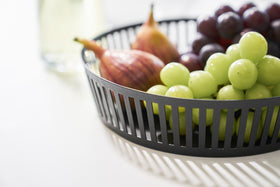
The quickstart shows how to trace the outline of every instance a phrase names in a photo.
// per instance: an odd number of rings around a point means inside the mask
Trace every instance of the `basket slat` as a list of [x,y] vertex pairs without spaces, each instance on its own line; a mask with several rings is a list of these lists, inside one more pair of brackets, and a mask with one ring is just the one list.
[[204,148],[205,146],[206,130],[206,109],[204,108],[200,108],[199,111],[199,148]]
[[135,103],[137,118],[140,131],[140,134],[142,139],[146,139],[146,134],[144,124],[143,113],[141,108],[141,104],[139,99],[135,99]]
[[173,134],[173,142],[174,146],[180,146],[180,141],[179,126],[179,120],[178,111],[178,107],[177,105],[173,105],[171,106],[172,110],[172,122],[173,126],[172,124],[173,128],[172,130]]
[[218,143],[219,139],[218,141],[219,136],[220,116],[220,109],[218,108],[214,108],[213,115],[213,121],[212,134],[211,147],[216,149],[217,147],[218,149]]
[[238,136],[237,143],[237,147],[243,147],[244,142],[244,138],[246,126],[248,114],[249,112],[249,108],[242,108],[241,111],[241,115],[239,127]]
[[234,119],[234,109],[231,108],[227,110],[227,122],[225,136],[224,147],[225,149],[229,149],[231,146],[232,134]]
[[186,141],[186,148],[191,148],[193,143],[192,140],[193,140],[193,136],[192,131],[193,133],[192,123],[193,125],[192,118],[192,110],[190,108],[186,107],[185,110],[185,121],[186,125],[185,123],[186,127],[186,139],[185,137]]
[[276,143],[277,141],[278,140],[279,140],[278,136],[280,129],[280,110],[279,108],[278,113],[275,125],[274,130],[272,137],[272,143]]
[[167,129],[166,118],[166,114],[165,116],[166,112],[165,109],[165,105],[161,104],[163,103],[158,103],[159,113],[159,119],[161,134],[161,138],[162,142],[164,145],[168,145]]
[[155,126],[154,117],[153,112],[154,114],[152,107],[152,103],[150,101],[146,101],[147,109],[147,114],[149,127],[151,139],[154,143],[155,142],[157,141],[156,134]]
[[260,145],[262,146],[266,144],[268,139],[268,134],[270,125],[269,123],[271,122],[272,116],[274,110],[274,106],[268,106],[267,115],[266,113],[265,119],[263,131],[261,139],[261,141]]
[[257,136],[258,128],[261,128],[260,121],[261,113],[262,109],[260,108],[256,108],[255,110],[253,123],[252,126],[250,137],[249,144],[250,147],[253,147],[255,145]]
[[125,105],[128,118],[128,125],[130,129],[130,134],[133,134],[131,135],[136,136],[135,124],[134,123],[132,111],[129,99],[127,96],[124,96]]

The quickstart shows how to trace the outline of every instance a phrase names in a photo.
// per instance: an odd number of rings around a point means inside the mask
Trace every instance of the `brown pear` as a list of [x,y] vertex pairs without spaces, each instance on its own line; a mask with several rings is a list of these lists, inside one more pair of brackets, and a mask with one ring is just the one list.
[[100,60],[99,68],[101,77],[118,84],[128,87],[143,91],[147,91],[150,87],[156,84],[161,84],[160,76],[160,72],[164,65],[164,63],[157,57],[149,53],[143,51],[137,50],[112,50],[106,49],[99,45],[96,41],[92,40],[83,39],[75,38],[75,41],[82,43],[84,47],[94,52],[96,57]]
[[158,23],[154,20],[153,11],[153,6],[152,4],[150,14],[148,19],[141,27],[137,32],[135,41],[131,44],[131,49],[136,49],[148,52],[158,57],[166,64],[170,62],[177,62],[179,59],[180,55],[177,49],[171,42],[167,36],[160,29]]

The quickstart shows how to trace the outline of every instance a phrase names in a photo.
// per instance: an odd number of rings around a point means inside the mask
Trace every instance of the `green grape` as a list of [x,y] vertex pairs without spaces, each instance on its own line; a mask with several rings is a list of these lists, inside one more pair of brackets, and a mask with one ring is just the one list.
[[244,34],[241,38],[239,42],[240,54],[241,58],[250,60],[254,63],[257,64],[267,53],[268,49],[268,45],[266,39],[260,34],[256,32],[252,31]]
[[185,85],[187,86],[188,84],[190,73],[188,69],[183,65],[179,63],[175,62],[171,62],[164,66],[161,71],[160,74],[161,81],[167,86],[170,87],[176,85]]
[[[252,128],[254,116],[254,112],[250,111],[248,113],[245,130],[244,138],[244,142],[247,143],[249,142]],[[262,128],[263,126],[261,120],[260,120],[257,132],[256,140],[258,140],[261,136],[262,132]],[[239,132],[240,121],[241,117],[240,116],[237,120],[236,132],[237,136]]]
[[[218,138],[220,141],[224,141],[225,139],[226,130],[227,120],[227,112],[223,111],[221,111],[220,118],[219,129]],[[236,129],[236,122],[235,118],[233,122],[232,137],[235,133]],[[213,126],[211,126],[211,133],[213,130]]]
[[263,57],[263,58],[257,66],[258,70],[258,82],[259,82],[267,86],[278,84],[280,83],[280,59],[276,57],[269,55],[267,55]]
[[186,86],[182,85],[176,85],[171,87],[166,91],[165,96],[173,97],[184,98],[189,98],[194,99],[193,94],[190,88]]
[[248,89],[254,85],[257,79],[258,75],[258,71],[256,65],[251,61],[247,59],[240,59],[231,64],[231,65],[229,68],[228,74],[230,82],[235,88],[240,89]]
[[278,84],[274,86],[271,91],[273,97],[274,96],[280,96],[280,84]]
[[[272,116],[269,130],[268,134],[271,138],[272,137],[274,130],[278,114],[279,110],[279,106],[276,106],[273,111],[273,112]],[[267,110],[264,110],[262,113],[262,124],[264,125],[267,113]],[[280,132],[279,130],[278,137],[279,139],[280,137]]]
[[[206,126],[210,126],[213,122],[213,109],[206,109]],[[192,111],[192,119],[194,124],[199,125],[199,108],[193,108]],[[208,97],[204,98],[200,98],[200,100],[213,100],[213,98],[211,97]]]
[[[165,94],[168,89],[169,88],[163,85],[155,85],[153,86],[147,90],[147,93],[159,95],[165,95]],[[159,114],[158,103],[152,103],[153,111],[154,114]],[[144,104],[146,108],[146,103],[144,100]]]
[[272,95],[269,89],[265,86],[259,83],[257,83],[252,87],[250,88],[245,91],[245,99],[259,99],[272,97]]
[[[192,91],[189,87],[182,85],[176,85],[171,87],[166,91],[165,96],[173,97],[184,98],[193,99],[194,97]],[[185,108],[183,107],[179,107],[179,112],[181,112],[185,111]],[[171,106],[170,105],[166,106],[170,109],[171,109]]]
[[[186,133],[186,124],[185,120],[186,122],[185,116],[185,112],[183,111],[184,112],[179,112],[179,117],[178,115],[179,121],[179,134],[181,135],[185,135]],[[172,115],[170,115],[169,120],[169,125],[172,130],[173,130],[173,126]],[[194,124],[192,124],[192,128],[194,128]]]
[[193,71],[190,73],[190,77],[189,82],[188,84],[193,93],[195,98],[202,98],[209,97],[217,92],[217,88],[218,86],[217,82],[214,78],[211,73],[207,72],[208,71],[196,70],[198,71]]
[[226,55],[222,53],[213,53],[208,59],[205,66],[204,70],[212,74],[212,75],[216,80],[218,85],[224,85],[228,83],[229,82],[228,75],[228,71],[229,67],[231,64],[230,58]]
[[155,85],[151,87],[147,90],[147,93],[159,95],[165,95],[165,94],[168,89],[168,87],[163,85],[157,84],[159,85]]
[[229,46],[226,51],[226,54],[229,58],[231,63],[232,63],[237,60],[241,59],[240,54],[239,44],[233,44]]
[[[208,126],[212,125],[213,121],[213,111],[214,113],[213,109],[206,109],[206,126]],[[192,119],[194,124],[199,125],[199,108],[193,108],[192,113]]]
[[238,89],[234,87],[231,85],[227,85],[223,87],[218,91],[217,98],[219,100],[241,100],[245,99],[245,96],[243,90]]

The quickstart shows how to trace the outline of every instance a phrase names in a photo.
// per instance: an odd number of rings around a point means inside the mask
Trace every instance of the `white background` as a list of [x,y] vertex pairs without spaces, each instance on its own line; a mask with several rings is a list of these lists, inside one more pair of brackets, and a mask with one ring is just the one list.
[[[226,158],[204,158],[174,155],[151,150],[128,142],[105,128],[99,120],[84,72],[75,76],[66,76],[47,71],[39,55],[37,0],[11,0],[7,1],[1,0],[0,5],[0,125],[0,187],[63,187],[122,186],[162,186],[280,186],[280,151],[248,157]],[[146,18],[150,1],[106,0],[104,4],[106,27],[109,28],[142,20]],[[156,18],[188,16],[196,16],[211,8],[217,7],[221,1],[192,1],[168,0],[158,1]]]

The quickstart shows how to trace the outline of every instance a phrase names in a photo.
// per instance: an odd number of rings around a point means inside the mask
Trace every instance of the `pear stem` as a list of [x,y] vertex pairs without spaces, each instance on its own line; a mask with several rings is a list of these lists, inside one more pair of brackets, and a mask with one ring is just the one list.
[[96,41],[92,40],[85,39],[81,38],[76,38],[78,37],[74,38],[74,42],[75,41],[84,45],[84,47],[88,49],[93,51],[98,59],[100,59],[105,51],[105,50],[102,46],[98,45]]

